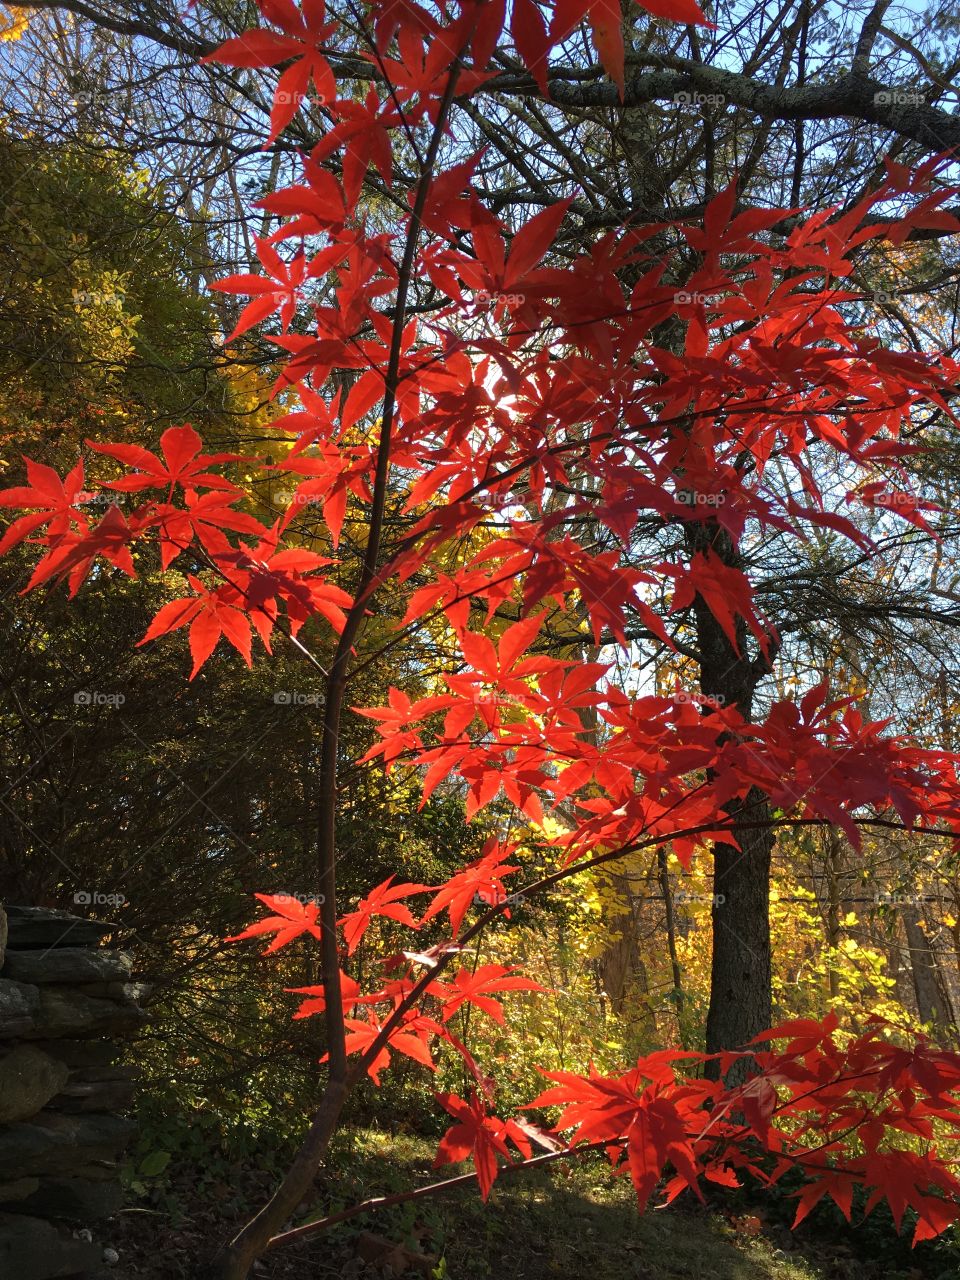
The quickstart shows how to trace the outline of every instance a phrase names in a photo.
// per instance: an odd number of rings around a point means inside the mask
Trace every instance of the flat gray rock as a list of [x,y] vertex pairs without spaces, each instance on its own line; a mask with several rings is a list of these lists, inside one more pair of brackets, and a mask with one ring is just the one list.
[[91,1111],[96,1112],[126,1110],[131,1104],[135,1090],[134,1082],[126,1080],[92,1082],[76,1081],[66,1085],[53,1099],[50,1104],[55,1109],[70,1113]]
[[120,1004],[114,1001],[85,996],[72,988],[50,987],[30,988],[39,992],[39,1010],[33,1031],[23,1033],[31,1038],[84,1036],[128,1032],[140,1026],[146,1019],[145,1013],[135,1004]]
[[70,946],[65,946],[47,951],[9,951],[3,969],[3,977],[30,984],[61,983],[127,983],[132,974],[132,958],[125,953],[103,949],[92,949]]
[[0,978],[0,1040],[11,1038],[40,1039],[128,1033],[142,1025],[147,1016],[137,1004],[87,996],[74,987],[40,986],[16,982],[7,978]]
[[109,1217],[121,1207],[123,1200],[123,1190],[117,1181],[90,1182],[77,1178],[44,1178],[39,1181],[38,1189],[22,1201],[22,1209],[47,1217],[68,1222],[74,1225],[83,1225]]
[[111,981],[83,983],[79,987],[83,994],[93,997],[115,1000],[119,1003],[140,1003],[151,993],[152,988],[145,984],[129,981]]
[[136,1127],[133,1121],[116,1116],[87,1114],[73,1115],[44,1112],[31,1123],[15,1123],[0,1129],[0,1168],[25,1176],[66,1173],[81,1166],[100,1161],[109,1161],[132,1137]]
[[113,923],[88,919],[69,913],[46,908],[5,905],[8,930],[7,952],[15,950],[56,947],[79,947],[96,944],[104,937],[116,931],[120,927]]

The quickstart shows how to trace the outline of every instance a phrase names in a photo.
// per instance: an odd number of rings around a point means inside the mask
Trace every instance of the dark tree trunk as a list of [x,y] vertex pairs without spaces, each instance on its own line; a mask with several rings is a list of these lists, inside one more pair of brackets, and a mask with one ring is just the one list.
[[[706,1046],[708,1053],[743,1046],[771,1023],[771,955],[769,921],[769,889],[772,843],[771,832],[736,823],[734,829],[741,848],[719,843],[714,848],[714,900],[712,910],[713,937],[710,998],[706,1029]],[[739,815],[743,823],[763,822],[770,816],[766,800],[760,791],[752,791]]]
[[[756,788],[743,801],[729,808],[739,849],[726,843],[714,846],[711,989],[705,1043],[708,1052],[739,1048],[771,1024],[771,952],[769,922],[769,890],[773,834],[766,826],[771,814],[765,794]],[[725,706],[735,706],[748,720],[752,715],[755,690],[761,678],[770,671],[770,659],[763,655],[750,658],[746,624],[737,618],[736,646],[699,595],[694,603],[702,694]],[[691,554],[709,549],[729,565],[742,568],[738,547],[728,533],[715,524],[692,523],[687,526],[687,542]],[[744,1070],[734,1072],[732,1078],[744,1075]]]

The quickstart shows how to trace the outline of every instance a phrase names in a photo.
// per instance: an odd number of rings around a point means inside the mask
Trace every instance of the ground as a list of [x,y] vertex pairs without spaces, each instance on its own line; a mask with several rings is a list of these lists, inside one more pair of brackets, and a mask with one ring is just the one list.
[[[878,1250],[858,1247],[857,1238],[827,1240],[822,1230],[803,1229],[795,1236],[753,1212],[725,1213],[691,1204],[638,1215],[629,1180],[612,1178],[608,1166],[594,1157],[575,1166],[560,1163],[538,1172],[500,1180],[485,1207],[473,1187],[460,1188],[440,1198],[409,1203],[364,1216],[268,1258],[255,1272],[259,1280],[387,1280],[397,1275],[445,1280],[750,1280],[957,1280],[956,1264],[870,1256]],[[200,1263],[239,1207],[267,1181],[252,1168],[240,1168],[232,1175],[220,1170],[211,1178],[198,1171],[174,1170],[158,1208],[131,1208],[108,1226],[107,1237],[120,1254],[116,1280],[198,1280]],[[363,1130],[342,1139],[318,1188],[325,1208],[334,1211],[373,1195],[394,1193],[431,1180],[432,1144],[410,1135]]]

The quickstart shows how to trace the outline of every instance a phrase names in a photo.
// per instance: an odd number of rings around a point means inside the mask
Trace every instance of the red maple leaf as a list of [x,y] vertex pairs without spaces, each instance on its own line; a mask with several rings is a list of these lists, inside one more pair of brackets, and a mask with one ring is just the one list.
[[207,471],[209,466],[229,461],[246,461],[243,455],[227,453],[202,454],[202,439],[190,425],[168,428],[159,439],[163,461],[149,450],[138,445],[102,444],[88,439],[87,445],[95,451],[111,457],[140,473],[125,476],[118,480],[106,482],[104,487],[122,492],[138,492],[149,488],[166,489],[170,494],[175,486],[192,489],[203,488],[221,490],[237,495],[244,494],[239,487],[224,477]]
[[361,900],[355,910],[342,917],[337,923],[342,927],[349,954],[353,954],[359,942],[374,916],[378,915],[395,920],[415,929],[420,926],[407,908],[398,900],[412,895],[429,891],[429,886],[413,883],[391,884],[395,877],[391,875]]
[[137,576],[129,546],[137,536],[142,522],[135,514],[130,523],[116,505],[110,507],[97,525],[78,533],[68,532],[56,537],[49,536],[44,541],[51,543],[51,548],[37,565],[25,589],[29,591],[45,582],[59,583],[65,579],[69,582],[70,595],[74,596],[97,558],[101,556],[131,578]]
[[[437,1068],[431,1057],[427,1037],[429,1021],[411,1010],[404,1022],[397,1025],[390,1033],[386,1041],[367,1065],[367,1073],[377,1086],[380,1082],[380,1074],[390,1063],[390,1050],[405,1054],[435,1072]],[[354,1053],[368,1054],[384,1028],[372,1009],[367,1012],[367,1019],[344,1018],[347,1030],[346,1043],[346,1053],[350,1055]],[[320,1061],[326,1061],[327,1054]]]
[[0,506],[34,509],[33,513],[19,517],[9,526],[0,542],[0,556],[47,524],[47,539],[56,539],[66,534],[74,524],[85,530],[87,522],[78,505],[88,496],[83,489],[84,477],[83,464],[80,460],[62,481],[54,469],[44,464],[25,459],[28,485],[13,487],[0,491]]
[[387,187],[391,187],[393,158],[389,130],[400,125],[400,116],[391,104],[382,104],[375,90],[371,89],[364,103],[355,102],[349,99],[340,100],[334,104],[337,120],[311,152],[311,160],[318,164],[340,148],[344,148],[343,162],[344,192],[348,206],[356,205],[361,185],[372,162]]
[[289,0],[259,0],[259,7],[264,16],[279,27],[284,34],[266,30],[251,30],[224,42],[218,49],[202,58],[201,62],[217,62],[240,67],[270,67],[295,59],[281,74],[276,88],[270,123],[269,145],[290,121],[306,97],[312,79],[320,104],[336,99],[336,83],[331,69],[319,46],[336,30],[336,24],[325,22],[325,0],[304,0],[302,12]]
[[443,1001],[442,1021],[447,1022],[465,1002],[472,1003],[495,1019],[500,1025],[504,1025],[504,1013],[501,1004],[490,997],[491,993],[512,990],[545,991],[544,987],[529,979],[513,975],[513,968],[491,963],[479,966],[474,970],[460,969],[454,976],[450,985],[438,982],[432,984],[431,991]]
[[[302,987],[284,989],[290,993],[303,995],[309,998],[302,1001],[296,1012],[292,1016],[297,1021],[318,1014],[324,1013],[326,1009],[326,995],[322,984]],[[342,1008],[345,1016],[357,1004],[361,1002],[361,990],[358,982],[340,970],[340,987]]]
[[498,1173],[497,1153],[511,1160],[507,1140],[512,1141],[528,1159],[532,1150],[526,1134],[515,1122],[505,1121],[488,1113],[476,1092],[472,1090],[469,1104],[452,1093],[435,1093],[438,1101],[456,1121],[445,1133],[439,1145],[434,1167],[471,1158],[475,1166],[481,1195],[485,1202]]
[[797,1211],[791,1229],[796,1229],[825,1195],[829,1195],[841,1210],[848,1223],[851,1216],[852,1200],[854,1189],[863,1182],[859,1177],[841,1171],[823,1173],[797,1193],[798,1203]]
[[180,507],[170,503],[152,503],[141,509],[144,526],[156,528],[160,546],[161,566],[164,570],[197,539],[209,554],[221,553],[229,544],[223,535],[223,530],[260,535],[264,527],[252,516],[234,507],[235,498],[218,490],[201,494],[189,488],[185,493],[185,506]]
[[239,934],[228,937],[226,941],[231,942],[275,932],[276,936],[263,954],[271,954],[307,932],[317,940],[322,936],[318,919],[320,908],[315,901],[305,901],[288,894],[267,895],[256,892],[255,897],[276,913],[254,923]]
[[192,574],[187,578],[197,595],[168,602],[158,612],[138,645],[142,645],[186,625],[190,626],[189,641],[193,664],[190,679],[194,679],[200,669],[213,652],[220,638],[224,637],[241,655],[249,667],[252,661],[252,634],[249,620],[240,607],[242,600],[235,588],[228,586],[208,588]]
[[737,617],[743,618],[765,652],[769,650],[772,636],[754,611],[752,593],[748,579],[742,571],[726,564],[712,551],[694,553],[688,566],[663,564],[660,570],[676,579],[672,608],[673,612],[692,605],[698,594],[726,633],[734,647],[738,648]]
[[516,865],[507,865],[504,860],[511,850],[500,845],[494,838],[485,845],[488,851],[480,858],[471,863],[461,872],[451,878],[435,895],[421,922],[425,923],[446,909],[449,914],[451,929],[454,936],[458,933],[463,917],[478,893],[499,894],[495,901],[504,901],[506,896],[502,879],[522,869]]
[[[400,29],[397,40],[397,57],[366,55],[387,78],[396,96],[404,105],[404,113],[409,124],[417,123],[425,116],[435,122],[452,70],[452,56],[458,52],[452,46],[457,40],[434,37],[426,41],[413,27],[405,26]],[[458,94],[467,96],[496,73],[463,68],[458,71],[456,87]]]
[[254,299],[244,307],[233,330],[224,341],[228,345],[244,332],[260,323],[279,309],[282,331],[286,332],[296,312],[299,290],[307,275],[307,261],[303,251],[298,252],[288,264],[284,262],[268,240],[255,237],[256,252],[268,275],[239,274],[210,283],[210,288],[222,292],[251,295]]
[[[270,193],[256,202],[258,207],[283,217],[290,217],[294,220],[284,224],[267,239],[270,244],[287,239],[340,231],[348,217],[348,206],[343,188],[335,176],[308,157],[303,163],[306,184],[295,184]],[[349,241],[341,239],[317,254],[310,263],[309,274],[311,278],[334,267],[351,253]],[[241,277],[249,283],[262,277]],[[252,291],[245,288],[232,291],[239,292]]]

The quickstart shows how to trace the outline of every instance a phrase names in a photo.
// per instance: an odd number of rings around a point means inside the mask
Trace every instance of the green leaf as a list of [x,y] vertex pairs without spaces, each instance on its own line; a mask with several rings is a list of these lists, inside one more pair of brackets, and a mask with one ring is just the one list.
[[171,1152],[162,1150],[152,1152],[141,1163],[139,1170],[140,1175],[146,1177],[157,1177],[166,1169],[171,1157]]

